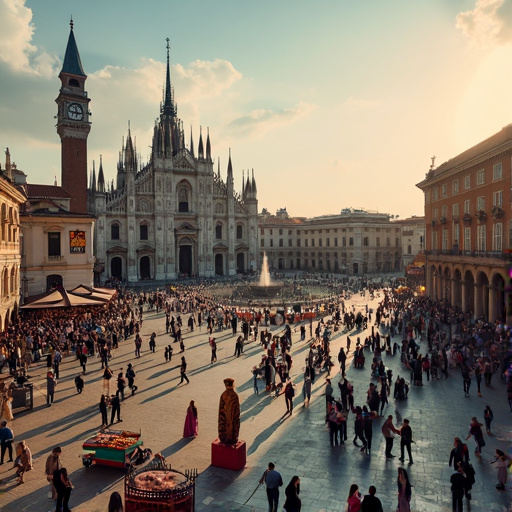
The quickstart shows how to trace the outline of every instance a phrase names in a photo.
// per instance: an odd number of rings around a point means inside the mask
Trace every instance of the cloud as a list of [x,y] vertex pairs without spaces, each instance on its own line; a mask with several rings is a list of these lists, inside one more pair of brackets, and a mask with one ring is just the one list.
[[278,110],[266,109],[257,109],[252,111],[233,120],[228,124],[227,129],[231,133],[242,137],[257,136],[274,129],[294,123],[298,119],[309,114],[315,107],[311,104],[300,102],[296,107]]
[[475,9],[459,13],[456,18],[456,27],[475,44],[480,45],[491,45],[497,43],[506,43],[512,41],[512,2],[509,0],[476,0]]
[[53,76],[59,62],[58,58],[39,49],[31,43],[33,34],[35,29],[32,23],[32,11],[19,0],[0,0],[0,19],[2,19],[2,29],[0,33],[0,61],[6,64],[14,73],[23,73],[47,77]]
[[220,59],[216,59],[212,61],[206,61],[196,60],[185,67],[179,64],[174,67],[172,71],[172,80],[176,87],[180,89],[180,97],[181,101],[188,101],[194,99],[221,95],[224,90],[228,89],[236,82],[242,78],[242,74],[236,70],[232,64],[228,61]]
[[382,103],[377,100],[368,100],[350,97],[343,103],[343,107],[351,111],[357,111],[371,109],[378,106]]

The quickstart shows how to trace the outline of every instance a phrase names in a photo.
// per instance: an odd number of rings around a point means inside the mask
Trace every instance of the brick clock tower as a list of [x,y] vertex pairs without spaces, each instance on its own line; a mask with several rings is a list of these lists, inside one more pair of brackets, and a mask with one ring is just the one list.
[[58,106],[57,123],[57,131],[61,139],[61,185],[64,190],[69,193],[71,198],[70,211],[74,213],[87,213],[87,139],[91,128],[89,106],[89,99],[85,90],[85,83],[87,76],[83,70],[73,31],[73,20],[70,24],[70,32],[62,69],[59,75],[61,86],[56,102]]

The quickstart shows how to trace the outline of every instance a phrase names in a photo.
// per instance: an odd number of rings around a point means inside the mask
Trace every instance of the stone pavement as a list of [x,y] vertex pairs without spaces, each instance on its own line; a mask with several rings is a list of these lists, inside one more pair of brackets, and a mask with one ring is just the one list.
[[[269,461],[273,461],[283,477],[285,487],[295,473],[301,478],[302,510],[316,512],[344,511],[349,487],[355,481],[364,494],[373,483],[386,511],[396,510],[396,482],[400,442],[395,441],[395,460],[384,458],[384,442],[380,430],[382,419],[375,420],[372,455],[363,455],[351,442],[353,415],[349,417],[348,432],[349,444],[331,449],[325,422],[325,373],[315,381],[310,407],[303,407],[301,394],[303,361],[308,351],[308,343],[298,342],[299,334],[294,332],[292,377],[296,385],[295,408],[292,417],[285,416],[284,396],[272,397],[264,392],[253,394],[251,368],[260,361],[263,352],[259,344],[249,342],[240,358],[233,358],[235,339],[229,330],[214,334],[218,344],[218,363],[211,365],[206,327],[184,336],[190,384],[179,384],[179,346],[175,344],[172,362],[166,364],[163,355],[164,346],[172,341],[165,333],[164,315],[146,312],[142,331],[144,340],[142,358],[133,357],[133,338],[121,343],[110,364],[114,372],[132,362],[139,391],[121,403],[121,426],[129,430],[141,430],[145,445],[155,452],[161,451],[176,469],[198,468],[200,475],[197,482],[196,511],[232,510],[262,512],[267,510],[265,490],[261,485],[245,506]],[[392,400],[383,415],[393,414],[397,426],[404,417],[409,418],[416,442],[413,446],[414,465],[406,467],[413,485],[412,511],[421,512],[450,511],[451,507],[449,455],[455,436],[466,437],[470,418],[476,415],[483,424],[483,410],[488,403],[494,410],[493,436],[488,436],[481,460],[471,457],[476,473],[471,511],[507,511],[512,500],[511,483],[503,493],[496,490],[496,470],[489,464],[497,447],[511,453],[511,423],[504,384],[495,376],[492,389],[483,387],[483,398],[477,398],[475,382],[469,398],[464,397],[460,372],[452,369],[448,380],[425,382],[423,387],[411,387],[408,402],[396,403]],[[40,365],[31,370],[35,387],[35,409],[17,415],[11,425],[18,440],[27,439],[34,457],[34,470],[26,474],[26,484],[15,487],[10,463],[0,466],[0,509],[5,512],[54,510],[44,476],[44,463],[52,447],[59,445],[63,448],[62,459],[75,486],[70,503],[74,512],[105,512],[110,493],[115,490],[123,494],[123,471],[97,466],[83,468],[80,456],[83,441],[98,430],[100,423],[98,404],[102,388],[102,373],[98,360],[89,363],[84,393],[78,396],[72,382],[80,367],[73,358],[67,358],[63,364],[54,406],[47,408],[45,402],[45,367]],[[223,378],[234,377],[241,404],[241,438],[247,442],[248,458],[246,468],[238,473],[210,466],[210,444],[217,436],[218,400],[224,388]],[[348,368],[348,379],[354,383],[355,404],[363,406],[370,377],[371,354],[367,354],[367,363],[364,370]],[[195,400],[199,416],[199,436],[195,439],[182,439],[186,409],[191,399]],[[385,364],[393,369],[394,380],[401,373],[408,379],[397,356],[384,358]],[[347,333],[335,333],[331,343],[334,360],[341,345],[345,346]],[[149,353],[147,343],[152,330],[157,333],[157,353]],[[355,294],[349,302],[362,309],[367,301]],[[351,334],[354,347],[357,335],[364,339],[365,332]],[[473,453],[474,442],[469,440],[468,445]],[[280,505],[284,504],[284,486]]]

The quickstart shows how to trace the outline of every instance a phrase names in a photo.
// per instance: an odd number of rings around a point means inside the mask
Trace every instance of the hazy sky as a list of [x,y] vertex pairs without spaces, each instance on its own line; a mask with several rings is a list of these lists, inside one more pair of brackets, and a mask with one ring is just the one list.
[[69,33],[69,19],[72,14],[93,116],[88,145],[90,166],[102,156],[107,181],[115,178],[119,151],[129,123],[143,162],[148,160],[153,124],[158,115],[165,77],[166,37],[170,37],[173,85],[180,115],[188,135],[192,126],[196,150],[200,126],[210,129],[213,158],[219,158],[224,179],[230,147],[237,191],[241,188],[242,170],[255,169],[260,210],[286,207],[291,216],[311,216],[337,213],[344,207],[364,208],[406,217],[423,214],[423,194],[414,186],[424,178],[434,154],[438,165],[493,134],[512,121],[512,0],[257,0],[145,0],[0,0],[0,146],[10,148],[12,158],[33,183],[60,183],[60,141],[54,126],[61,65]]

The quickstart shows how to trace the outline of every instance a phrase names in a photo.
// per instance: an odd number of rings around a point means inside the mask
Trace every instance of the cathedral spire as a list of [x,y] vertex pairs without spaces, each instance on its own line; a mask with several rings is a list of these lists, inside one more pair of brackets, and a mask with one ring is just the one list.
[[256,197],[257,191],[256,182],[254,176],[254,169],[252,169],[252,182],[251,184],[252,190],[254,197]]
[[204,159],[204,150],[202,134],[202,127],[200,127],[200,134],[198,150],[198,158],[200,159]]
[[209,127],[207,127],[207,131],[206,150],[206,158],[207,160],[211,160],[211,147],[209,133]]
[[194,154],[194,149],[193,136],[192,127],[191,125],[190,138],[190,153],[192,156],[192,157],[196,156]]
[[166,77],[165,94],[164,105],[161,113],[174,117],[175,116],[175,112],[173,103],[172,98],[172,92],[170,76],[170,51],[169,38],[167,38],[167,47],[166,45],[167,53],[167,60]]
[[96,191],[96,177],[95,166],[95,162],[93,159],[93,167],[92,171],[91,182],[90,187],[93,193],[97,192]]
[[97,187],[99,192],[105,192],[105,184],[104,173],[102,163],[102,155],[100,155],[100,164],[99,168],[98,177]]
[[233,179],[233,173],[231,157],[231,148],[229,148],[229,154],[227,172],[227,180],[229,181]]

